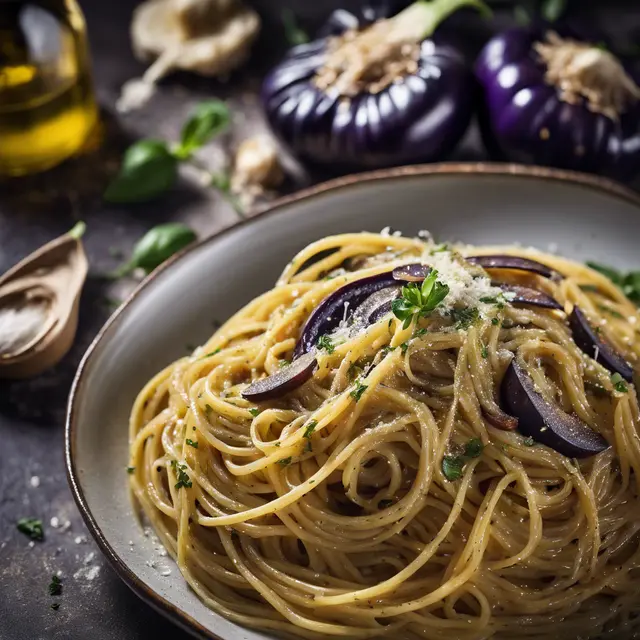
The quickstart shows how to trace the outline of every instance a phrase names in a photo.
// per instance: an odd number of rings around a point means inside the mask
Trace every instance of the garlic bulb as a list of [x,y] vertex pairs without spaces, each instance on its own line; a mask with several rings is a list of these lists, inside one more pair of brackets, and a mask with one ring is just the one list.
[[131,35],[135,55],[142,60],[155,60],[141,79],[132,80],[124,85],[117,107],[119,111],[127,111],[141,107],[153,94],[157,82],[173,70],[180,69],[206,76],[223,76],[239,66],[248,56],[251,45],[259,32],[260,20],[256,12],[246,7],[238,0],[147,0],[135,10],[131,27]]

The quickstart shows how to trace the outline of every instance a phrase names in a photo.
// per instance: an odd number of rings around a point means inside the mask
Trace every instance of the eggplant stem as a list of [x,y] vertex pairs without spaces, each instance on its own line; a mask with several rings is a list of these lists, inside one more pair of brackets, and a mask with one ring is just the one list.
[[590,44],[562,38],[556,32],[547,32],[545,41],[536,43],[533,48],[547,68],[545,76],[546,82],[558,89],[562,100],[570,104],[579,104],[583,99],[590,111],[603,114],[616,122],[629,105],[640,100],[640,88],[626,72],[619,60],[608,50]]

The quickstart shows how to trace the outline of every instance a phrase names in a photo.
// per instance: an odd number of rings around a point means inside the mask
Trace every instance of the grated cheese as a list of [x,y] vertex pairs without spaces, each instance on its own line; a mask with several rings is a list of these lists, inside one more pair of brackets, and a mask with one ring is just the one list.
[[449,293],[437,310],[442,315],[447,315],[454,307],[476,307],[482,317],[486,318],[493,305],[481,302],[481,298],[494,298],[502,294],[501,288],[492,286],[489,278],[485,276],[475,277],[451,251],[441,251],[431,254],[431,247],[423,252],[422,261],[438,271],[438,280],[449,286]]

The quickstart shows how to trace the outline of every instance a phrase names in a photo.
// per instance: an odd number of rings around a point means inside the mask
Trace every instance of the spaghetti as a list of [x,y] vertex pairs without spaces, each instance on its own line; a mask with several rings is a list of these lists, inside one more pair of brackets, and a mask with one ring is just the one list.
[[[491,254],[491,248],[439,246],[427,239],[365,233],[328,237],[305,248],[288,264],[275,287],[232,316],[204,346],[158,373],[139,394],[130,417],[131,488],[138,503],[189,584],[207,606],[232,621],[283,637],[431,639],[542,638],[630,638],[640,631],[640,465],[639,410],[634,388],[576,345],[565,312],[514,301],[494,281],[533,288],[558,301],[566,312],[578,305],[601,338],[634,366],[640,353],[638,310],[609,279],[585,266],[551,255],[515,248],[501,252],[542,262],[564,278],[549,278],[516,269],[484,270],[461,256]],[[304,384],[259,403],[243,396],[251,383],[286,369],[311,313],[322,301],[349,284],[415,262],[435,268],[444,297],[433,308],[396,304],[379,318],[354,330],[348,305],[335,328],[316,342],[314,372]],[[500,385],[511,362],[517,360],[547,403],[556,405],[606,440],[606,449],[577,460],[539,442],[544,437],[494,426],[501,411]]]

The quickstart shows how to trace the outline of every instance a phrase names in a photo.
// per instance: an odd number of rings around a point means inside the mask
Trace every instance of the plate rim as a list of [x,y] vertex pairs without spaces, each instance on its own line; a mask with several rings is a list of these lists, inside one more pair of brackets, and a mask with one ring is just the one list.
[[621,184],[604,177],[566,170],[537,166],[487,162],[446,162],[431,164],[412,165],[372,171],[335,178],[301,190],[293,194],[279,198],[262,212],[224,228],[210,236],[195,243],[171,257],[141,281],[105,323],[87,348],[79,364],[72,383],[67,404],[64,435],[64,451],[67,480],[77,507],[89,531],[117,574],[135,594],[184,630],[199,637],[217,640],[226,640],[198,622],[183,609],[174,604],[145,584],[119,555],[106,538],[88,506],[75,460],[78,399],[83,390],[85,374],[98,348],[108,333],[139,295],[162,273],[196,249],[215,242],[235,229],[253,224],[265,216],[271,216],[286,207],[358,184],[408,177],[430,177],[442,175],[483,175],[507,177],[511,176],[549,180],[583,186],[626,201],[640,208],[640,194]]

